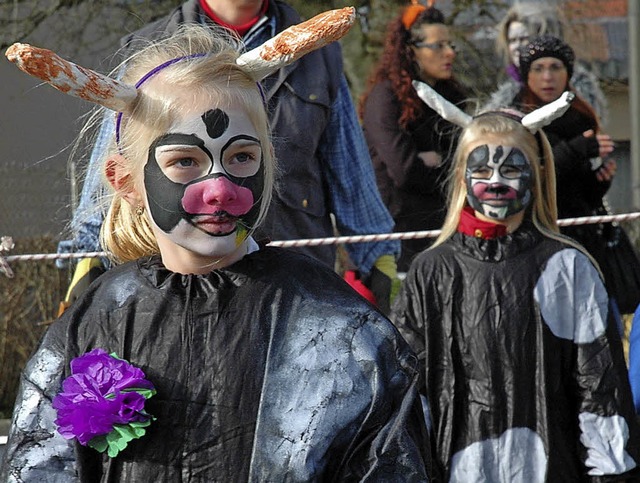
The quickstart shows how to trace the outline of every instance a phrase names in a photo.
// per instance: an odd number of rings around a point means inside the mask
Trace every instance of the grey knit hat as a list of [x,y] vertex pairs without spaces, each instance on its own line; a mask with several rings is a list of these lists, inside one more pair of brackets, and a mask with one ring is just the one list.
[[558,59],[563,62],[567,70],[569,79],[572,77],[575,58],[574,52],[570,46],[560,39],[556,37],[548,35],[543,35],[534,38],[519,49],[519,71],[522,80],[526,82],[531,65],[536,59],[547,57],[552,57]]

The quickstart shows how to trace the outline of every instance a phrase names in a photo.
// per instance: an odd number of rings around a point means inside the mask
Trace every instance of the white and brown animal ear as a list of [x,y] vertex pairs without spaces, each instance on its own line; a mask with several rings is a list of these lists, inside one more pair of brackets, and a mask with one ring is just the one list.
[[46,82],[64,93],[90,101],[116,111],[126,111],[129,105],[136,99],[137,91],[134,86],[121,82],[66,60],[49,50],[36,47],[22,43],[15,43],[7,49],[5,54],[7,58],[25,72]]
[[524,116],[521,121],[524,127],[528,129],[533,134],[543,127],[549,124],[554,120],[562,116],[568,109],[575,96],[575,94],[566,90],[559,98],[554,101],[539,108]]
[[414,80],[412,84],[420,98],[430,107],[446,120],[461,127],[467,127],[473,118],[458,107],[443,97],[427,84],[423,82]]
[[[21,43],[15,43],[7,49],[5,56],[25,72],[46,82],[62,92],[81,98],[119,112],[127,112],[137,96],[137,87],[119,81],[68,61],[49,50]],[[325,12],[306,21],[288,28],[258,47],[238,57],[237,61],[257,82],[284,66],[289,64],[310,52],[341,38],[347,33],[355,21],[355,9],[350,7]]]
[[288,28],[256,48],[243,54],[237,59],[237,63],[245,68],[254,79],[258,81],[265,78],[274,72],[309,53],[341,38],[348,32],[354,23],[356,16],[354,7],[344,7],[346,8],[332,10],[321,13],[306,21]]

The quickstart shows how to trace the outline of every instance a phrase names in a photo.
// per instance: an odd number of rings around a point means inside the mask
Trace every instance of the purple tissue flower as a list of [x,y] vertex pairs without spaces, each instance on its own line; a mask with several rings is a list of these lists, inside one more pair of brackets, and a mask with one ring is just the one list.
[[102,349],[95,349],[71,361],[71,375],[62,382],[62,391],[53,399],[53,406],[57,411],[56,423],[60,434],[67,439],[77,438],[81,444],[86,445],[95,437],[106,435],[113,431],[116,424],[125,425],[133,422],[146,421],[151,417],[144,410],[145,396],[135,390],[146,390],[155,393],[154,387],[145,377],[143,371],[122,360],[112,356]]
[[105,395],[114,391],[132,388],[143,388],[152,389],[153,385],[149,381],[145,380],[145,375],[142,370],[133,366],[126,361],[112,357],[104,350],[98,348],[72,360],[71,363],[71,370],[72,374],[85,374],[94,379]]

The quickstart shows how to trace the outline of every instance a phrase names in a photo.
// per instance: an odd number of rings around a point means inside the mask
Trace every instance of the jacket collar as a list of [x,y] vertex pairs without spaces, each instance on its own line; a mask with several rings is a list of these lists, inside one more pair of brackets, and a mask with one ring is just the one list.
[[460,232],[456,232],[450,239],[455,249],[471,257],[482,261],[493,262],[500,262],[520,255],[524,252],[533,248],[541,242],[544,237],[530,220],[526,219],[518,229],[514,232],[501,237],[488,239],[478,238],[474,236],[470,236]]

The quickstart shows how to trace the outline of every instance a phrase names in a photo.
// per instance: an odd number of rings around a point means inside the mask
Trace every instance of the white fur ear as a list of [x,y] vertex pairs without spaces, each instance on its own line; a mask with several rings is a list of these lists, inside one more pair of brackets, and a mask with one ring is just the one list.
[[105,176],[116,192],[131,205],[135,207],[139,206],[143,199],[138,192],[135,186],[134,176],[127,167],[126,157],[116,153],[107,160],[105,168]]
[[414,80],[412,84],[420,98],[430,107],[434,110],[442,117],[448,121],[459,126],[464,127],[468,126],[472,120],[472,117],[450,102],[438,93],[426,83]]
[[568,109],[575,96],[575,94],[566,90],[559,98],[554,101],[539,108],[524,116],[521,121],[524,127],[528,129],[533,134],[541,128],[549,124],[554,120],[562,116]]

